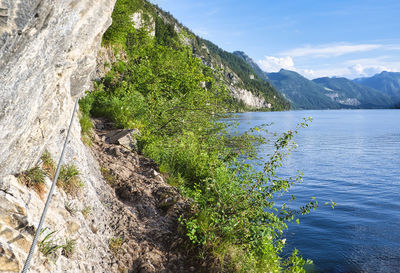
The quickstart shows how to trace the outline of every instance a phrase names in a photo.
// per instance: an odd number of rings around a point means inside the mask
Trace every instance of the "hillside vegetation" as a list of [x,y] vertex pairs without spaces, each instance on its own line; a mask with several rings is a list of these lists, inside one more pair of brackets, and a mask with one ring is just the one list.
[[[124,35],[132,25],[131,20],[127,22],[122,19],[128,16],[132,19],[132,14],[126,14],[127,10],[124,8],[129,8],[130,12],[142,14],[141,18],[146,29],[156,34],[156,39],[165,45],[166,40],[171,41],[175,39],[175,43],[183,45],[195,56],[201,59],[202,63],[211,68],[214,76],[217,81],[224,84],[229,89],[232,110],[237,111],[253,110],[272,111],[290,110],[290,105],[274,87],[268,82],[263,81],[257,74],[250,65],[234,54],[223,50],[211,42],[197,36],[187,28],[181,24],[171,15],[154,6],[147,2],[140,0],[122,2],[118,9],[114,11],[113,20],[113,24],[104,36],[103,43],[116,42],[123,44]],[[263,98],[271,107],[258,108],[244,103],[234,95],[240,89],[247,90],[257,97]]]
[[[259,96],[265,98],[266,101],[272,104],[272,109],[276,111],[289,110],[290,106],[289,102],[285,100],[283,96],[267,81],[266,81],[255,71],[253,67],[240,57],[233,53],[228,52],[220,48],[211,42],[197,37],[196,42],[196,48],[200,48],[200,55],[205,57],[206,62],[213,64],[214,63],[220,64],[224,69],[225,75],[229,74],[229,70],[238,76],[239,80],[236,84],[238,87],[246,89]],[[230,82],[225,80],[225,84]],[[228,70],[224,68],[230,68]],[[204,46],[199,45],[206,45]]]
[[[263,163],[256,158],[256,144],[267,142],[263,137],[257,137],[253,133],[264,129],[258,127],[243,135],[235,134],[231,125],[220,120],[236,107],[220,77],[220,71],[208,65],[196,54],[187,39],[191,35],[182,26],[179,31],[169,16],[145,1],[117,0],[113,16],[113,23],[104,36],[103,43],[114,50],[117,61],[111,64],[111,70],[95,84],[95,90],[80,101],[84,121],[90,116],[108,118],[121,128],[140,128],[141,134],[138,144],[140,152],[154,159],[170,183],[178,188],[192,203],[192,209],[179,218],[183,230],[182,234],[190,243],[187,248],[195,249],[199,257],[210,264],[210,271],[229,272],[303,272],[304,261],[295,250],[291,256],[281,257],[285,242],[281,236],[289,221],[294,221],[297,215],[307,213],[318,204],[313,200],[298,209],[288,208],[287,203],[278,206],[274,201],[276,196],[281,196],[280,201],[284,200],[283,193],[297,182],[301,182],[301,176],[290,179],[281,179],[276,173],[287,153],[295,147],[291,139],[301,127],[307,126],[306,122],[300,124],[296,130],[283,133],[275,142],[276,151],[269,156],[269,161]],[[251,68],[234,55],[225,56],[224,52],[205,40],[198,40],[210,47],[209,51],[221,54],[221,62],[231,65],[236,74],[252,73]],[[131,15],[140,10],[144,21],[141,28],[135,28],[131,21]],[[258,86],[269,86],[258,80],[250,86],[267,96]],[[247,161],[259,162],[261,171],[256,171]],[[276,100],[284,101],[277,95]],[[293,197],[287,197],[289,203]]]

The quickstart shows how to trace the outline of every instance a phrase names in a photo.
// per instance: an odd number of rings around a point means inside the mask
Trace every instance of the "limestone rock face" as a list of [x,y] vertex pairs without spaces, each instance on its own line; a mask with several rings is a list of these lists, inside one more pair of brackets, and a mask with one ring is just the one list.
[[247,106],[258,109],[263,108],[271,108],[272,106],[270,103],[266,102],[264,98],[255,95],[249,91],[244,89],[232,86],[229,86],[230,92],[233,97],[238,100],[244,102]]
[[37,161],[41,152],[51,138],[58,134],[67,126],[73,107],[74,101],[84,90],[89,88],[91,74],[95,67],[97,54],[100,44],[102,35],[111,22],[111,14],[115,0],[67,0],[63,1],[41,0],[0,0],[0,177],[26,169]]
[[[39,163],[42,152],[47,148],[56,163],[59,158],[76,99],[90,87],[90,80],[96,66],[96,59],[103,34],[111,22],[111,13],[116,0],[0,0],[0,272],[20,272],[27,256],[45,201],[33,190],[19,183],[14,174],[28,169]],[[80,126],[76,115],[65,155],[64,163],[72,163],[78,167],[84,187],[78,198],[72,198],[57,188],[48,212],[44,226],[48,231],[56,231],[53,239],[60,245],[71,239],[76,240],[76,249],[72,257],[67,257],[59,250],[54,261],[49,261],[36,249],[29,272],[113,272],[109,247],[109,239],[113,237],[113,232],[106,224],[106,219],[111,216],[107,209],[106,200],[113,199],[112,192],[106,188],[97,163],[90,151],[81,141]],[[46,177],[45,194],[49,191],[51,181]],[[70,212],[67,207],[76,209],[75,213]],[[87,214],[83,215],[82,211],[91,211]]]

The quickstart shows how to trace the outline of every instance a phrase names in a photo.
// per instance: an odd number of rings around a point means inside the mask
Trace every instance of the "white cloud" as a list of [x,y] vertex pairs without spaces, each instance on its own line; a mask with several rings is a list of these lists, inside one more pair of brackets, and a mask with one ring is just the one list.
[[321,77],[345,77],[351,79],[362,77],[369,77],[374,75],[383,71],[396,71],[388,67],[380,65],[367,65],[367,66],[360,64],[354,64],[354,65],[339,67],[335,67],[328,69],[301,69],[303,70],[296,69],[296,71],[304,76],[309,79],[313,79]]
[[330,45],[325,45],[309,46],[292,49],[281,53],[280,55],[286,56],[299,57],[303,57],[307,56],[312,57],[330,57],[334,56],[335,57],[351,53],[369,51],[383,47],[379,44],[332,44]]
[[395,58],[391,56],[381,56],[379,57],[371,58],[355,59],[346,61],[346,65],[349,71],[349,77],[368,77],[381,72],[384,71],[392,72],[399,71],[400,66],[400,62]]
[[293,59],[289,56],[280,58],[271,56],[266,56],[264,60],[259,60],[258,62],[260,66],[264,71],[271,72],[277,72],[281,69],[284,68],[282,69],[294,70],[294,64]]
[[329,64],[325,61],[316,63],[315,60],[307,65],[303,64],[300,64],[301,59],[291,56],[280,57],[270,56],[266,56],[264,60],[259,60],[258,63],[263,70],[267,72],[278,72],[281,68],[295,71],[309,79],[313,79],[321,77],[344,77],[351,79],[362,77],[369,77],[374,75],[383,71],[387,71],[391,72],[400,71],[400,61],[395,57],[388,55],[380,55],[382,56],[353,59],[346,59],[338,62],[336,60]]
[[296,71],[305,77],[309,79],[313,79],[323,77],[331,77],[335,76],[342,77],[349,73],[347,68],[333,68],[331,69],[297,69]]
[[[337,66],[330,68],[305,69],[296,68],[295,66],[285,68],[296,72],[309,79],[313,79],[323,77],[345,77],[351,79],[362,77],[369,77],[374,75],[383,71],[396,71],[396,69],[381,65],[372,65],[352,64],[354,65],[337,67]],[[267,72],[276,72],[280,70],[278,68],[274,71],[271,70]]]
[[392,71],[392,69],[385,66],[379,65],[365,66],[361,64],[356,64],[349,67],[348,66],[349,73],[349,77],[353,78],[360,77],[367,77],[372,76],[383,71]]

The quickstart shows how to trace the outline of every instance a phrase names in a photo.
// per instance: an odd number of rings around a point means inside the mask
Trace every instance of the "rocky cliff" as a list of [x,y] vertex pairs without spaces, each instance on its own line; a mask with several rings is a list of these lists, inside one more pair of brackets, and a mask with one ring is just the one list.
[[[114,0],[71,0],[61,1],[39,0],[0,0],[0,7],[0,196],[0,272],[17,272],[21,270],[31,243],[34,227],[37,226],[44,203],[43,199],[34,191],[19,183],[14,175],[32,167],[40,162],[39,158],[45,149],[49,150],[54,160],[58,160],[75,100],[90,86],[90,79],[96,65],[96,57],[103,33],[110,24]],[[81,143],[79,122],[75,119],[73,124],[72,133],[66,154],[65,162],[78,165],[85,187],[79,199],[73,199],[60,190],[56,191],[45,225],[48,229],[57,232],[51,237],[61,245],[68,237],[77,241],[77,250],[71,263],[63,255],[53,262],[46,263],[36,250],[30,272],[110,272],[112,267],[108,244],[108,239],[113,236],[104,224],[108,214],[103,203],[101,195],[103,184],[98,167],[89,150]],[[78,211],[92,207],[93,223],[87,221],[81,213],[73,216],[64,208],[67,203],[72,204]],[[46,188],[49,188],[50,180],[46,179]],[[99,230],[97,234],[92,231]]]
[[44,147],[60,136],[60,130],[65,129],[73,108],[74,101],[83,91],[89,87],[91,74],[95,67],[97,54],[103,33],[109,25],[113,4],[112,0],[93,1],[89,0],[55,2],[46,0],[12,1],[3,0],[0,4],[4,15],[0,25],[1,36],[0,45],[0,80],[1,84],[0,105],[0,175],[15,173],[25,169],[37,161]]

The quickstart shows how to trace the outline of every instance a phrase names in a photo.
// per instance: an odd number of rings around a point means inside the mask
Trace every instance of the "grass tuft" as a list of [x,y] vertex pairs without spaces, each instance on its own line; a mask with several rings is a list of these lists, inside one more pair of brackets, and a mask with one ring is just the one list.
[[[57,250],[63,247],[62,245],[57,244],[55,238],[54,238],[56,231],[51,231],[53,232],[49,232],[40,242],[39,240],[39,250],[42,254],[48,258],[54,258]],[[44,228],[41,232],[42,235],[47,229],[48,228]]]
[[115,186],[116,182],[116,179],[111,170],[110,170],[106,168],[101,167],[101,169],[100,170],[102,175],[105,180],[111,187]]
[[61,168],[58,180],[57,181],[57,186],[64,190],[68,195],[75,196],[79,193],[80,189],[84,186],[83,182],[79,179],[78,174],[79,176],[79,172],[75,165],[71,164],[67,165],[63,165]]
[[[58,249],[61,249],[61,254],[67,257],[67,258],[71,258],[74,253],[75,253],[76,247],[76,240],[74,239],[66,238],[65,240],[65,244],[61,244],[57,243],[58,240],[55,235],[56,235],[57,231],[51,231],[38,243],[39,249],[39,251],[47,258],[52,260],[56,258]],[[45,232],[48,228],[44,228],[41,232],[41,235]]]
[[113,253],[115,255],[118,253],[121,248],[122,244],[123,244],[124,240],[123,238],[111,238],[109,242],[109,247],[110,249]]
[[38,166],[36,166],[18,175],[18,178],[20,182],[30,188],[32,188],[37,192],[39,196],[43,199],[45,191],[45,172]]
[[91,212],[92,210],[91,206],[86,206],[85,208],[81,210],[81,212],[85,219],[86,219]]
[[74,253],[75,253],[76,245],[76,241],[77,240],[68,238],[67,237],[66,242],[62,247],[62,255],[66,256],[67,258],[71,258]]
[[52,158],[50,153],[46,150],[45,150],[42,155],[41,157],[42,163],[42,168],[46,174],[50,179],[53,179],[56,171],[55,164]]

